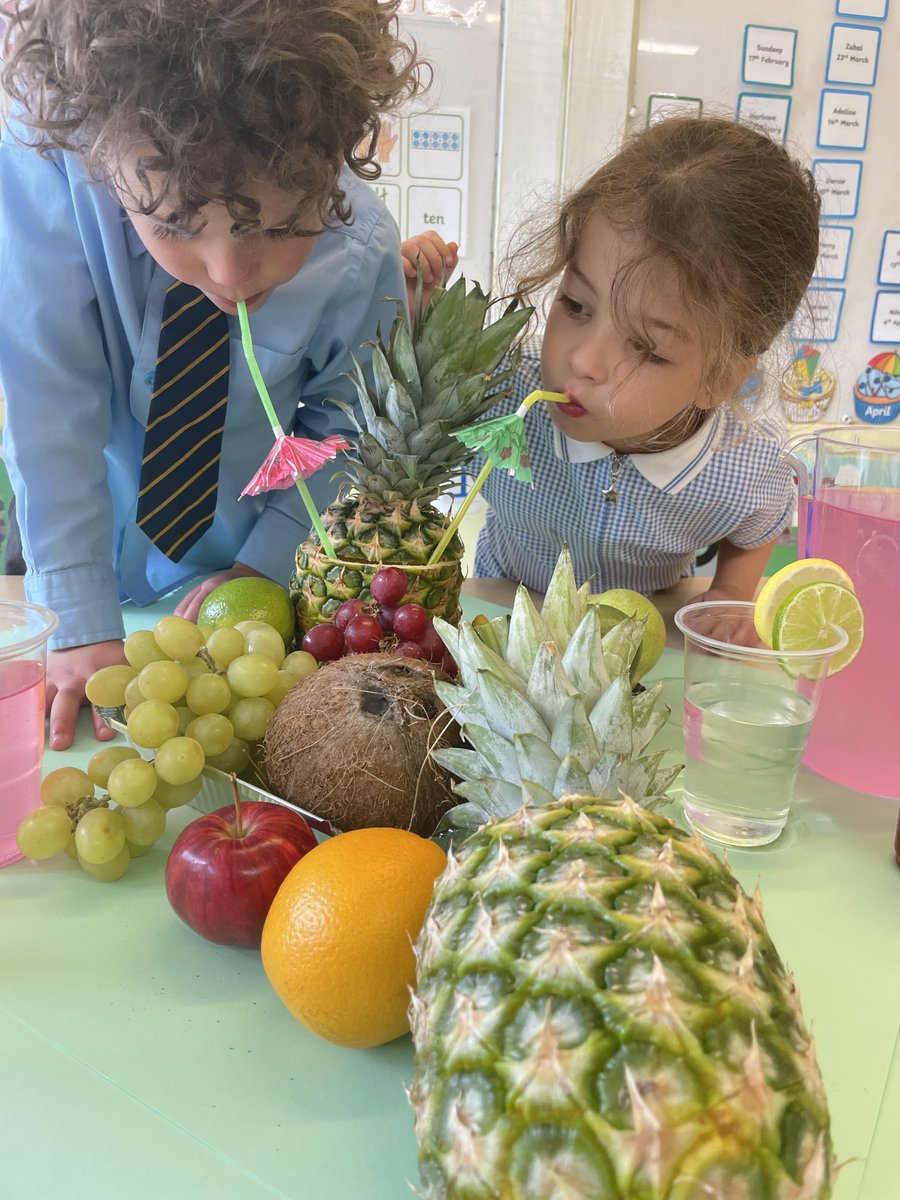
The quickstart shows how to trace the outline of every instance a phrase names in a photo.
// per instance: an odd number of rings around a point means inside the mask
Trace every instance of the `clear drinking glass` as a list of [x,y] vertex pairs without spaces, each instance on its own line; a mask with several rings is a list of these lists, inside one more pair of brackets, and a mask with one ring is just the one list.
[[737,847],[764,845],[777,839],[787,822],[796,777],[831,656],[847,645],[847,635],[836,627],[834,645],[814,653],[775,651],[763,645],[754,629],[752,603],[709,601],[688,605],[675,614],[675,623],[685,636],[684,687],[684,744],[686,764],[683,782],[683,810],[694,829],[711,840]]
[[0,868],[22,857],[15,843],[16,830],[24,816],[39,805],[44,733],[46,644],[58,623],[57,615],[49,609],[31,603],[2,601],[0,605]]

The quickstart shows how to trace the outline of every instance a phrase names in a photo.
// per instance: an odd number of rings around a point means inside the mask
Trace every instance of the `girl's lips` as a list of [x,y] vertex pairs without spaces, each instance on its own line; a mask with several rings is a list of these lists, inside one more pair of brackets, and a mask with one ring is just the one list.
[[566,403],[555,405],[556,410],[566,416],[573,418],[581,417],[586,415],[587,411],[581,404],[574,400],[570,400]]
[[[237,302],[221,296],[215,295],[213,299],[216,304],[225,311],[237,313]],[[261,292],[245,298],[245,303],[249,310],[261,297],[264,294]]]

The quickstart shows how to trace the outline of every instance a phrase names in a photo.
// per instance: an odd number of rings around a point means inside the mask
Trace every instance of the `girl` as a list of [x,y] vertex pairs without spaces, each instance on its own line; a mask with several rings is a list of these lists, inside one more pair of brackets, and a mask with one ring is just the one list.
[[545,591],[562,543],[569,544],[579,582],[590,579],[594,591],[623,587],[650,594],[692,573],[697,549],[718,542],[717,570],[706,598],[752,599],[775,538],[788,522],[792,504],[791,474],[779,458],[783,428],[764,410],[755,381],[759,360],[798,309],[817,260],[819,203],[811,175],[769,138],[735,122],[713,118],[680,118],[661,122],[632,137],[620,152],[563,201],[554,223],[528,241],[518,292],[525,297],[559,279],[540,348],[526,345],[514,394],[490,415],[511,411],[538,386],[565,394],[566,403],[535,406],[526,421],[535,485],[528,489],[501,470],[491,472],[483,492],[490,508],[477,545],[474,575],[507,577]]

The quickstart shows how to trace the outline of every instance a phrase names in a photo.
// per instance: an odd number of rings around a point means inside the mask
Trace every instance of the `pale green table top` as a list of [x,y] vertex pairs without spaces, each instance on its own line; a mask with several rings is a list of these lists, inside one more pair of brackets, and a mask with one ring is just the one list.
[[[166,853],[179,830],[197,813],[177,809],[158,848],[133,864],[126,878],[109,886],[91,881],[63,856],[42,864],[17,863],[0,871],[0,1192],[4,1200],[114,1200],[264,1200],[400,1200],[417,1178],[412,1118],[403,1089],[410,1079],[412,1053],[408,1037],[370,1052],[337,1048],[309,1033],[292,1019],[270,988],[254,951],[217,947],[199,938],[176,918],[166,900],[162,879]],[[802,770],[794,816],[784,836],[770,848],[728,853],[734,872],[749,891],[760,881],[769,928],[784,959],[796,974],[806,1014],[813,1027],[832,1112],[837,1156],[848,1160],[835,1189],[837,1200],[898,1200],[896,1142],[900,1132],[900,879],[891,850],[898,803],[850,793]],[[96,746],[84,712],[73,750],[46,754],[45,769],[86,762]],[[681,654],[668,650],[655,672],[676,706],[680,699]],[[128,629],[149,627],[168,606],[126,611]],[[673,747],[681,742],[678,722],[665,731]]]

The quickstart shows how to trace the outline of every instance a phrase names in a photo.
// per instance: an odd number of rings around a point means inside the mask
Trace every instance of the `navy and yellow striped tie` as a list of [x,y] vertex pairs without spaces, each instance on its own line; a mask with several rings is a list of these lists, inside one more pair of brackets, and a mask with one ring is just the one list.
[[179,561],[212,524],[216,506],[221,445],[227,403],[230,353],[227,315],[197,289],[176,281],[166,290],[155,375],[144,442],[137,509],[137,524],[170,560]]

